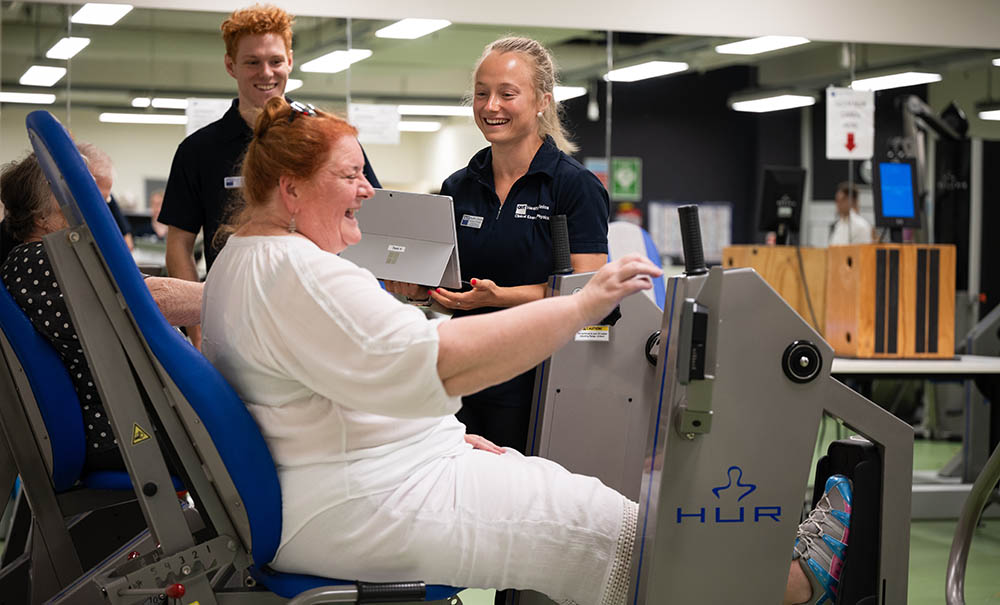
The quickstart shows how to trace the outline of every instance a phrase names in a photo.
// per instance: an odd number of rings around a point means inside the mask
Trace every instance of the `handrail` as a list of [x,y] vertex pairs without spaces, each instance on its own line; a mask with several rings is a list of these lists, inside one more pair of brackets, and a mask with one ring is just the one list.
[[995,487],[1000,478],[1000,445],[999,443],[974,484],[965,503],[957,525],[950,552],[946,577],[946,605],[965,605],[964,588],[967,561],[973,536],[982,512],[989,501]]

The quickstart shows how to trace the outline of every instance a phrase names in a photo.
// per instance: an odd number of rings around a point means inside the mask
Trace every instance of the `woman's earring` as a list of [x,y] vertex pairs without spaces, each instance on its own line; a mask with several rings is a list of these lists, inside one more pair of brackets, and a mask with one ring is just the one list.
[[295,233],[297,230],[295,215],[293,214],[290,219],[287,229],[289,233]]
[[537,117],[540,118],[543,116],[543,112],[542,111],[538,111],[537,113]]

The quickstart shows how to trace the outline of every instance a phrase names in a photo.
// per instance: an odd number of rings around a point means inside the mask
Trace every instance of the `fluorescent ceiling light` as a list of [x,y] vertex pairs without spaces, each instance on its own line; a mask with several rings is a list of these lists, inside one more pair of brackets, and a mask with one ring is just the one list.
[[431,116],[472,116],[472,108],[468,106],[430,105],[399,105],[398,108],[400,115]]
[[901,87],[937,82],[942,80],[942,76],[936,73],[914,72],[899,73],[856,80],[851,83],[851,88],[857,90],[865,90],[876,91]]
[[132,113],[114,113],[108,112],[99,114],[99,121],[107,123],[146,124],[158,124],[183,125],[187,123],[187,116],[176,114]]
[[304,83],[302,79],[288,78],[285,89],[285,93],[287,93],[298,89],[302,87]]
[[688,64],[681,62],[652,61],[640,64],[612,70],[605,75],[605,79],[614,82],[632,82],[645,79],[662,76],[684,71],[688,69]]
[[152,98],[151,103],[152,107],[159,109],[186,109],[188,105],[187,99],[173,98]]
[[46,93],[31,93],[9,92],[0,92],[0,103],[15,103],[38,104],[51,104],[55,102],[55,95]]
[[47,59],[68,60],[78,53],[90,43],[90,38],[80,37],[64,37],[49,49],[46,54]]
[[372,51],[365,49],[352,49],[350,50],[339,50],[328,53],[303,64],[300,69],[305,72],[336,73],[346,70],[352,64],[365,59],[372,55]]
[[570,99],[579,97],[587,94],[587,90],[585,87],[571,86],[556,86],[554,89],[554,93],[555,101],[560,102]]
[[30,86],[40,86],[51,87],[63,77],[67,70],[63,67],[43,66],[33,65],[22,75],[19,81],[20,84]]
[[773,96],[731,102],[731,108],[736,111],[760,113],[783,110],[814,105],[816,101],[814,97],[806,95],[782,94]]
[[803,37],[785,36],[764,36],[720,45],[715,47],[716,52],[722,54],[753,55],[809,43],[809,39]]
[[992,64],[995,66],[996,66],[1000,67],[1000,58],[997,58],[992,60]]
[[151,107],[161,109],[186,109],[188,105],[188,99],[170,98],[161,98],[137,97],[132,99],[131,103],[132,107],[139,108],[146,108]]
[[398,123],[400,132],[435,132],[441,129],[441,123],[436,121],[401,121]]
[[133,5],[123,4],[91,3],[87,3],[74,14],[71,18],[71,23],[97,25],[113,25],[133,9]]
[[979,118],[985,120],[989,120],[1000,121],[1000,109],[997,110],[981,111],[978,114]]
[[410,39],[415,39],[426,35],[450,25],[450,21],[438,19],[429,19],[407,18],[380,29],[375,32],[375,36],[381,38]]

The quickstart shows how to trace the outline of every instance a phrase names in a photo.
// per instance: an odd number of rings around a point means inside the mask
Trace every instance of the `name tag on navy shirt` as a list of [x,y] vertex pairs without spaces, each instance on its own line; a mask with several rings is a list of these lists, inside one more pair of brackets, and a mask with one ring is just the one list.
[[472,228],[476,229],[480,229],[484,220],[482,216],[477,216],[466,214],[464,214],[460,222],[460,226]]
[[241,188],[243,185],[243,176],[230,176],[224,178],[224,188],[229,189]]

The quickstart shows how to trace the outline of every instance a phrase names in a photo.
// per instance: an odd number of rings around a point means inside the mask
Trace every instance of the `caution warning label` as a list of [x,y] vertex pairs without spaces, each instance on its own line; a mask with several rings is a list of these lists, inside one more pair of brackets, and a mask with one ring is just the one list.
[[132,438],[131,442],[133,446],[143,442],[151,438],[148,432],[141,428],[138,424],[134,424],[133,427]]

